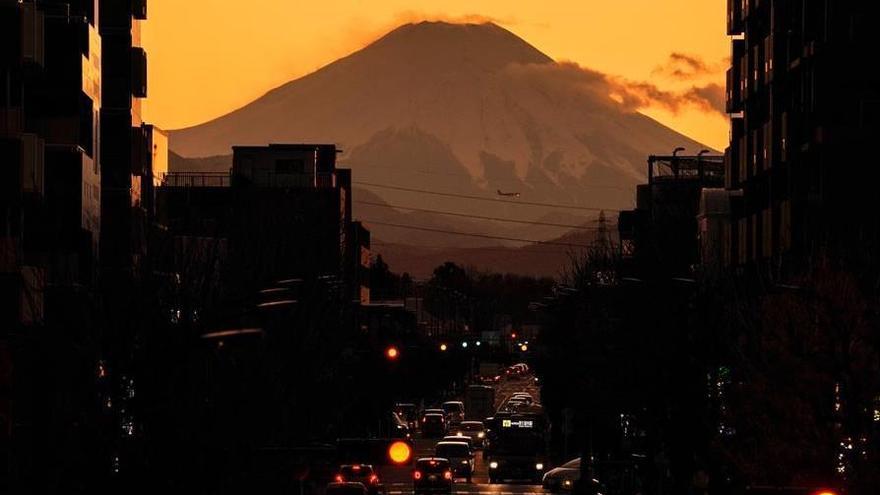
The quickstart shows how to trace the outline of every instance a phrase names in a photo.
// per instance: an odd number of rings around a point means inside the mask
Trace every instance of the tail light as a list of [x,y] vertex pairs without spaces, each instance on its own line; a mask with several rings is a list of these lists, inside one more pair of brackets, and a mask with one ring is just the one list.
[[413,472],[413,476],[414,480],[419,480],[422,478],[422,474],[420,471],[416,470]]
[[342,475],[336,475],[335,477],[335,481],[338,482],[344,482],[344,479]]
[[376,474],[372,474],[369,478],[369,482],[372,484],[378,484],[379,480],[378,476]]
[[445,480],[452,480],[453,478],[453,476],[452,471],[445,471],[443,475]]

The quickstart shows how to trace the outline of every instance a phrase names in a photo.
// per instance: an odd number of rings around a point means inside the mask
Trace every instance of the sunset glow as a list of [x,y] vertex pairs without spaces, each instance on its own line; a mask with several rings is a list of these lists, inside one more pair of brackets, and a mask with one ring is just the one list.
[[[199,124],[247,104],[270,89],[311,72],[362,47],[401,24],[428,19],[462,22],[494,22],[508,29],[557,61],[569,61],[628,81],[653,83],[661,89],[684,92],[696,85],[723,84],[724,68],[730,42],[724,34],[724,14],[726,3],[722,0],[632,0],[627,2],[563,1],[475,1],[453,0],[439,2],[388,0],[369,2],[331,0],[313,4],[275,0],[254,0],[246,3],[223,0],[190,0],[186,2],[159,0],[150,3],[149,21],[143,25],[143,43],[150,56],[149,96],[145,104],[146,118],[169,130]],[[691,107],[675,109],[652,106],[641,111],[674,129],[720,150],[726,145],[729,124],[719,113]],[[706,70],[680,77],[665,69],[673,53],[682,53],[704,62]]]

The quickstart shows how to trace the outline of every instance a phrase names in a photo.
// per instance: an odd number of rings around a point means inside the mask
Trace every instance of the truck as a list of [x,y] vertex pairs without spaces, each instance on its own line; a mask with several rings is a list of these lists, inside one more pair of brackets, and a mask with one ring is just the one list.
[[541,408],[529,408],[529,410],[518,412],[499,411],[491,419],[487,419],[487,445],[484,449],[484,457],[488,465],[489,482],[493,484],[508,480],[526,480],[539,485],[548,467],[547,448],[549,436],[549,423]]
[[470,385],[465,391],[464,404],[465,402],[465,419],[470,420],[484,421],[488,417],[492,416],[495,410],[495,390],[493,387],[484,385]]

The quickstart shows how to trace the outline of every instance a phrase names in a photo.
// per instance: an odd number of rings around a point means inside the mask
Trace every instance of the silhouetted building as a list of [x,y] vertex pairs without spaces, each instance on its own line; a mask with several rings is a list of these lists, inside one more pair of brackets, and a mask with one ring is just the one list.
[[720,188],[705,188],[701,191],[699,208],[697,216],[699,249],[699,263],[704,270],[716,272],[729,265],[731,258],[730,222],[731,216],[731,201],[737,199],[738,192]]
[[96,294],[97,272],[101,230],[101,174],[99,116],[102,103],[101,39],[96,26],[98,1],[0,1],[0,309],[0,448],[5,456],[0,463],[0,491],[21,492],[66,491],[70,488],[92,486],[99,468],[89,469],[90,464],[98,465],[99,437],[95,432],[99,422],[94,367],[100,349]]
[[723,156],[704,155],[694,156],[649,156],[648,161],[648,183],[637,186],[637,207],[633,210],[619,212],[618,224],[624,277],[640,278],[691,277],[695,266],[699,260],[699,252],[697,217],[703,188],[721,187],[724,183]]
[[[161,216],[181,245],[208,250],[208,246],[222,239],[225,259],[221,260],[224,297],[243,298],[259,290],[273,287],[277,281],[294,277],[313,279],[335,280],[342,298],[355,303],[369,301],[369,232],[360,223],[352,221],[350,170],[336,168],[336,149],[335,145],[274,144],[264,147],[234,146],[233,166],[230,174],[212,174],[173,172],[166,174],[158,193]],[[190,253],[184,257],[177,253],[177,270],[181,269],[180,259],[190,260],[203,267],[216,266],[215,257]]]
[[799,263],[827,248],[851,249],[869,242],[876,247],[878,219],[866,202],[875,195],[877,174],[870,162],[873,139],[880,128],[880,79],[869,67],[879,46],[874,26],[878,8],[876,2],[816,0],[729,0],[728,5],[728,32],[732,37],[732,64],[727,77],[727,109],[731,116],[731,142],[726,154],[726,188],[742,192],[731,204],[732,223],[729,235],[732,265],[751,264],[758,260],[771,260]]

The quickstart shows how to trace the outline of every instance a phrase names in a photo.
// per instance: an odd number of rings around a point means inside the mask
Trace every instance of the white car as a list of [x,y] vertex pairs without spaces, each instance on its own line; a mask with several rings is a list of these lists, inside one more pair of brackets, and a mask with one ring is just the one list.
[[572,491],[574,482],[580,479],[580,458],[576,458],[546,472],[543,477],[542,484],[544,488],[552,492],[557,492]]

